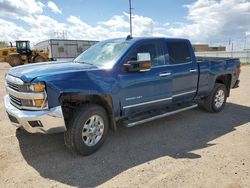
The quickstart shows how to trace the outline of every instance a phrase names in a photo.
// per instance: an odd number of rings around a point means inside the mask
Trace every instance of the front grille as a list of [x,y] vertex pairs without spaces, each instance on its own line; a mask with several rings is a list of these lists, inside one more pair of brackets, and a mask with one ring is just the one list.
[[15,106],[19,107],[23,105],[22,104],[21,99],[19,99],[11,95],[9,95],[11,103]]
[[[10,103],[14,106],[19,109],[26,110],[37,110],[46,109],[48,108],[47,104],[47,100],[46,103],[42,106],[37,106],[34,104],[34,100],[44,98],[46,95],[47,96],[45,91],[43,92],[32,92],[31,87],[30,89],[31,83],[25,83],[19,78],[9,75],[7,75],[6,78],[6,82],[7,92],[9,95]],[[27,99],[26,94],[30,96]]]
[[7,82],[7,86],[12,89],[18,91],[19,91],[19,85],[12,83],[8,81]]

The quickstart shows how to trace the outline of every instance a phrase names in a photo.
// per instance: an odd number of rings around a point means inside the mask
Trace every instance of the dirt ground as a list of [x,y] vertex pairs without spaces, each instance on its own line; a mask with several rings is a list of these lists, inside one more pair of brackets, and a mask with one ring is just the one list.
[[74,156],[65,148],[62,134],[50,135],[32,135],[22,131],[18,131],[11,125],[6,116],[2,99],[5,94],[4,81],[4,75],[9,68],[8,64],[0,63],[0,147],[0,187],[68,187],[72,186],[79,187],[188,187],[222,187],[227,188],[250,187],[250,65],[242,68],[240,88],[233,90],[224,111],[218,114],[211,114],[199,109],[196,109],[132,128],[126,128],[120,127],[116,133],[110,132],[107,140],[102,148],[96,153],[88,157]]

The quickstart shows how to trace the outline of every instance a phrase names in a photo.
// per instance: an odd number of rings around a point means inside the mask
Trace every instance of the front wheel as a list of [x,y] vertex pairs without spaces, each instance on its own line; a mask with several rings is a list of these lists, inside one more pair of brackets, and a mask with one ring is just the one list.
[[90,104],[86,104],[76,109],[75,113],[72,118],[70,122],[66,132],[64,134],[65,145],[71,150],[76,152],[82,155],[89,155],[93,153],[99,149],[102,145],[107,137],[108,127],[108,123],[109,123],[107,114],[105,109],[98,105]]
[[226,102],[227,96],[227,89],[225,85],[224,84],[216,83],[212,91],[208,97],[203,101],[203,105],[207,111],[214,113],[219,112],[222,110]]
[[35,63],[42,62],[46,62],[46,58],[45,57],[41,55],[37,55],[36,58],[35,56],[33,62]]
[[10,55],[8,58],[7,62],[8,62],[10,66],[15,67],[16,66],[23,65],[23,63],[20,55]]

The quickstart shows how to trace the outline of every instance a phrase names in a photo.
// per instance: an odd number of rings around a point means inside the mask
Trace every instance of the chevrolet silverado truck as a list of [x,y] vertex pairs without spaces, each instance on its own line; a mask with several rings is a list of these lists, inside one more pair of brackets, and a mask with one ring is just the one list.
[[230,89],[238,87],[241,68],[239,59],[215,58],[196,58],[189,40],[183,39],[155,38],[128,38],[121,39],[112,39],[100,42],[90,48],[71,62],[40,63],[20,66],[10,69],[6,75],[6,88],[7,94],[4,98],[5,106],[8,116],[12,124],[31,133],[53,133],[64,132],[65,145],[72,151],[82,155],[89,155],[96,151],[103,144],[109,129],[116,130],[118,125],[130,127],[164,117],[200,106],[212,113],[220,112],[223,108],[227,98],[230,94]]

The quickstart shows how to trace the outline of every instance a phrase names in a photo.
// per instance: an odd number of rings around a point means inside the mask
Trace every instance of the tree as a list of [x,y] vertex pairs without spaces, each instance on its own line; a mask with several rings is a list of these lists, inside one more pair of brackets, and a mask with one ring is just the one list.
[[8,43],[4,41],[0,41],[0,47],[7,46],[8,46]]

